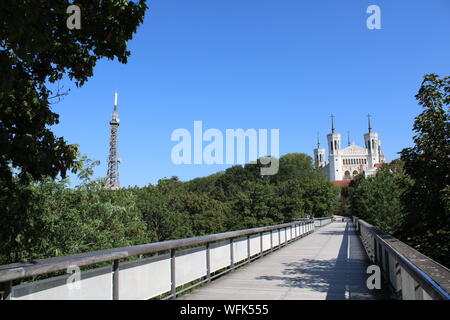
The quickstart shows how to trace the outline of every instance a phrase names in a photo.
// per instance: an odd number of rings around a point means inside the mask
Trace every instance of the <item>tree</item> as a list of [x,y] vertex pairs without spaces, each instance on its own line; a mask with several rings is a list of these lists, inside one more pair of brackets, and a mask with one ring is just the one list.
[[137,4],[132,1],[122,0],[78,0],[76,4],[81,8],[81,29],[69,30],[66,23],[69,16],[65,11],[74,1],[66,0],[1,0],[0,6],[0,182],[12,183],[13,172],[17,172],[20,181],[37,180],[46,176],[55,177],[59,174],[64,178],[68,170],[76,171],[82,163],[76,161],[78,145],[70,145],[61,137],[56,137],[48,127],[58,123],[58,115],[51,110],[50,106],[54,99],[64,94],[57,89],[49,89],[49,84],[56,83],[66,75],[78,86],[82,86],[93,74],[93,69],[98,60],[105,57],[112,60],[116,57],[120,63],[126,63],[130,54],[126,44],[143,20],[146,9],[146,0],[140,0]]
[[383,165],[377,172],[375,176],[371,176],[366,178],[362,175],[357,177],[349,186],[349,195],[351,206],[352,214],[361,218],[378,227],[384,231],[397,236],[400,228],[405,218],[405,207],[402,201],[402,197],[408,190],[412,183],[411,179],[401,169],[402,165],[396,159],[392,163]]
[[[0,263],[14,262],[45,257],[90,251],[172,239],[176,239],[287,222],[310,214],[314,216],[329,215],[332,211],[338,190],[311,166],[311,158],[299,153],[298,155],[289,155],[282,179],[270,179],[261,175],[257,165],[235,166],[217,174],[184,182],[175,177],[162,179],[155,185],[122,189],[113,191],[104,189],[105,179],[91,180],[93,167],[99,163],[82,156],[83,165],[78,174],[82,184],[74,188],[68,188],[68,179],[46,179],[39,182],[21,183],[15,176],[13,180],[15,187],[0,191],[0,207],[3,211],[0,215],[0,244]],[[294,164],[298,162],[305,164],[299,168]]]
[[271,181],[276,183],[277,182],[284,181],[295,178],[302,180],[325,179],[325,176],[318,170],[313,167],[313,161],[311,157],[305,154],[301,153],[291,153],[285,155],[280,158],[279,163],[279,172],[271,178]]
[[413,139],[415,145],[411,148],[406,148],[401,151],[401,158],[404,163],[405,172],[413,179],[414,183],[403,199],[408,212],[408,216],[402,228],[403,237],[420,251],[447,265],[450,265],[450,208],[449,203],[450,149],[450,77],[441,78],[434,74],[429,74],[424,77],[422,85],[416,97],[419,103],[425,109],[415,119],[413,129],[416,134]]
[[339,192],[339,188],[324,179],[315,179],[310,181],[304,185],[304,197],[306,201],[305,208],[305,213],[314,217],[322,217],[329,216],[333,214],[338,204]]
[[103,189],[101,181],[90,181],[83,184],[74,189],[68,188],[64,180],[56,181],[48,179],[27,185],[19,183],[15,191],[8,197],[3,197],[4,193],[0,193],[0,207],[4,210],[0,216],[0,240],[2,244],[0,248],[0,264],[31,260],[111,248],[135,245],[149,242],[146,231],[146,225],[136,205],[136,196],[127,190],[112,191]]
[[175,177],[168,179],[161,179],[156,186],[149,185],[143,188],[136,188],[132,190],[137,196],[137,206],[143,218],[147,225],[147,230],[150,242],[155,242],[173,239],[178,239],[193,236],[192,230],[188,214],[186,212],[178,210],[179,196],[185,192],[184,184]]

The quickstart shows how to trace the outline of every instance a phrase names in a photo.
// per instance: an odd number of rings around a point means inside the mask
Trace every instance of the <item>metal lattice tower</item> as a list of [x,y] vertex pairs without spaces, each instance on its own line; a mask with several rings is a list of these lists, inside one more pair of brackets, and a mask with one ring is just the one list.
[[118,117],[117,104],[117,93],[115,93],[115,97],[114,110],[112,114],[112,119],[110,122],[110,146],[108,162],[107,179],[107,188],[112,190],[116,190],[120,188],[119,177],[119,171],[118,164],[120,163],[120,159],[118,157],[118,130],[120,122]]

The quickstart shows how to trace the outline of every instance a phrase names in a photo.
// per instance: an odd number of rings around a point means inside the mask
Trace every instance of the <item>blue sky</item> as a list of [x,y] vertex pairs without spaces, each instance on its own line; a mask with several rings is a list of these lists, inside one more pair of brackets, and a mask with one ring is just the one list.
[[[379,133],[383,149],[388,160],[398,157],[397,152],[412,144],[414,117],[422,111],[414,97],[425,73],[450,74],[450,42],[447,37],[450,27],[450,0],[412,1],[318,0],[314,1],[292,0],[152,0],[142,26],[129,44],[132,54],[126,66],[116,61],[102,60],[96,66],[93,77],[80,89],[66,81],[65,88],[71,88],[70,95],[52,108],[60,115],[60,124],[53,128],[57,136],[63,136],[70,143],[79,143],[81,152],[102,163],[95,169],[95,177],[106,176],[109,135],[109,127],[115,91],[119,92],[119,114],[121,121],[119,132],[120,178],[122,186],[155,184],[159,178],[177,176],[184,180],[206,175],[225,169],[227,165],[174,165],[171,160],[171,151],[176,143],[169,139],[176,128],[186,128],[193,132],[193,120],[202,120],[204,129],[216,128],[225,133],[225,129],[250,128],[280,129],[280,153],[302,152],[312,155],[318,131],[323,143],[330,128],[330,113],[335,115],[336,131],[341,133],[346,143],[348,130],[352,141],[363,146],[363,135],[367,130],[367,114],[371,112],[373,129]],[[371,3],[381,7],[381,30],[370,30],[366,28],[367,8]]]

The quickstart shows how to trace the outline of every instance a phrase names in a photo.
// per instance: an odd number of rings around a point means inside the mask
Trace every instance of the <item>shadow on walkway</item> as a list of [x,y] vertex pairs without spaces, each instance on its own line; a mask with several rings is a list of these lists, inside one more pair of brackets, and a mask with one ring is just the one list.
[[[342,241],[337,258],[328,260],[302,259],[300,261],[291,263],[284,263],[285,268],[282,272],[283,276],[261,276],[256,279],[269,280],[273,280],[284,281],[279,287],[305,288],[314,291],[327,293],[326,300],[333,300],[360,299],[382,299],[384,295],[367,288],[366,283],[367,278],[366,269],[369,264],[369,261],[361,244],[359,238],[353,228],[350,228],[350,223],[347,223],[344,231],[325,231],[320,233],[326,235],[343,236]],[[351,241],[350,251],[349,249],[349,241]]]

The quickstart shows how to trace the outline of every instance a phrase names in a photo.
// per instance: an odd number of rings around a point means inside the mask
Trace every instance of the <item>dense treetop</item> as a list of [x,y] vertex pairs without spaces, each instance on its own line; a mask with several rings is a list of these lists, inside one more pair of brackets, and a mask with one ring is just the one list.
[[0,217],[0,241],[3,245],[0,249],[0,264],[74,253],[202,235],[287,222],[308,215],[319,217],[332,214],[338,195],[338,189],[326,180],[322,173],[312,167],[312,158],[304,154],[289,154],[280,158],[280,171],[283,176],[260,176],[259,165],[233,166],[223,172],[185,182],[181,181],[176,177],[162,179],[154,186],[124,188],[116,191],[104,190],[105,180],[89,180],[94,162],[84,159],[85,164],[79,175],[84,182],[76,188],[69,188],[66,180],[45,179],[39,182],[25,184],[15,179],[15,188],[0,190],[0,207],[4,209]]
[[450,265],[450,144],[450,77],[441,78],[434,74],[428,74],[424,78],[416,98],[424,110],[416,117],[413,127],[415,134],[413,138],[414,147],[403,149],[400,153],[401,157],[388,165],[384,165],[374,177],[365,178],[361,177],[350,185],[349,192],[352,213],[359,216],[402,240],[424,254],[449,267]]
[[66,75],[80,87],[92,76],[97,61],[102,58],[115,59],[125,64],[130,53],[126,45],[142,22],[147,8],[144,0],[137,2],[122,0],[80,0],[75,2],[81,8],[81,29],[70,30],[67,26],[68,15],[65,11],[74,1],[64,0],[1,0],[0,5],[0,183],[10,183],[15,169],[21,180],[33,179],[37,180],[47,176],[56,177],[59,173],[64,177],[68,169],[75,171],[83,164],[77,160],[77,145],[70,145],[62,138],[56,137],[48,127],[58,123],[58,115],[51,110],[51,103],[65,92],[48,88],[49,84],[55,83]]

